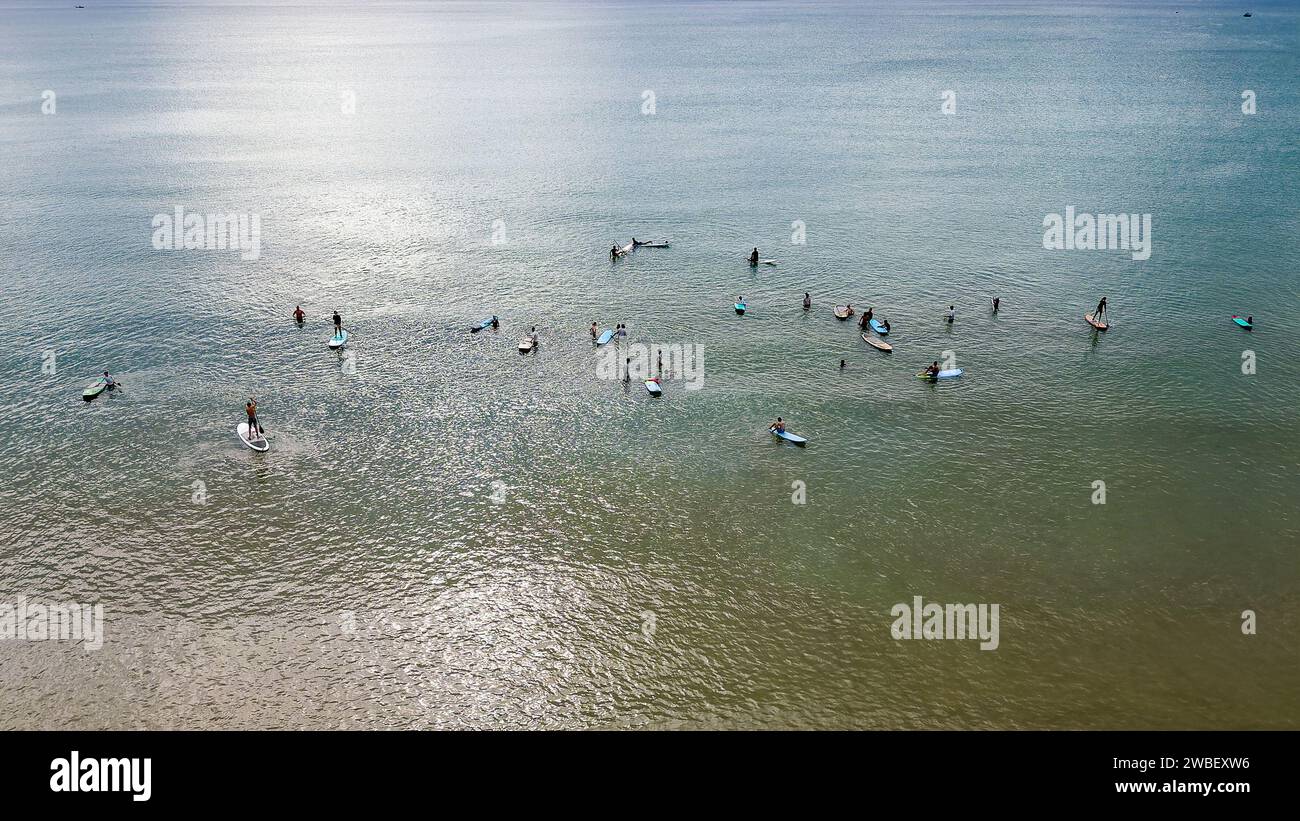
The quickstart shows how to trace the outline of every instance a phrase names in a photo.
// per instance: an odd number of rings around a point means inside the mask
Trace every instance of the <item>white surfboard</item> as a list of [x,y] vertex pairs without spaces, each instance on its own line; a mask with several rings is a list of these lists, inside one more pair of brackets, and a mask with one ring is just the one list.
[[249,439],[249,425],[245,422],[239,424],[237,428],[237,434],[243,443],[250,448],[259,452],[264,452],[269,449],[269,442],[263,434],[257,434],[255,438]]

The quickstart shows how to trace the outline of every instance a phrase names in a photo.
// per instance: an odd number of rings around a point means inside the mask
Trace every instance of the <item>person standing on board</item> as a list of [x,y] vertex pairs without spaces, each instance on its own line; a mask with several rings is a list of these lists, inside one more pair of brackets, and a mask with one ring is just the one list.
[[335,310],[332,318],[334,326],[334,337],[340,337],[342,329],[341,327],[342,321],[340,314]]
[[1100,322],[1103,314],[1106,310],[1108,306],[1107,297],[1102,297],[1093,316],[1094,321]]
[[255,398],[251,397],[246,404],[246,411],[248,423],[248,439],[251,441],[259,438],[259,426],[256,415],[257,404]]

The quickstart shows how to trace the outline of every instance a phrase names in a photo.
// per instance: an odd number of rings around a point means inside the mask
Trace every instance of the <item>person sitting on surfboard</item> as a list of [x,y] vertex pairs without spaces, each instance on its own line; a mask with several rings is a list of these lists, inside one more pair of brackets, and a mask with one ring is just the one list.
[[755,265],[758,263],[759,257],[758,249],[755,247],[751,253],[749,257],[749,261],[751,265]]
[[1102,315],[1107,308],[1107,298],[1103,297],[1099,303],[1096,311],[1093,316],[1094,321],[1100,322]]
[[777,421],[769,428],[779,433],[785,433],[785,424],[782,418],[778,417]]
[[305,314],[299,304],[293,313],[293,316],[296,322],[301,323],[304,321]]
[[248,438],[250,441],[258,439],[259,429],[256,414],[256,399],[251,397],[246,405],[246,410],[248,421]]
[[936,361],[930,366],[925,369],[924,373],[928,376],[937,378],[937,376],[940,371],[939,365],[937,361]]
[[335,310],[332,318],[335,330],[334,334],[335,338],[341,336],[341,328],[342,320],[340,314]]
[[809,292],[805,292],[803,300],[803,310],[809,310],[811,306],[811,300]]

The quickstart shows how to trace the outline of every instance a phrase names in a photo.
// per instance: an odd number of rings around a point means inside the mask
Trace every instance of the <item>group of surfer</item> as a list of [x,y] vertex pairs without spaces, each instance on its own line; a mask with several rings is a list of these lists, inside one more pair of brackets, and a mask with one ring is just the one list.
[[[864,331],[870,328],[874,313],[874,308],[868,308],[861,318],[858,327]],[[888,320],[884,320],[879,323],[887,335],[891,327]],[[852,312],[851,305],[847,306],[850,316]],[[808,302],[808,295],[805,293],[805,306]]]
[[[336,309],[332,316],[335,337],[340,337],[342,333],[342,318]],[[302,325],[305,321],[305,313],[301,307],[301,305],[297,305],[293,313],[293,317],[296,323]]]
[[[611,246],[610,257],[612,261],[627,252],[616,244]],[[649,245],[656,244],[652,241],[638,241],[633,237],[630,244],[627,248],[632,249]],[[662,246],[665,243],[658,243]]]
[[[629,335],[625,324],[618,323],[612,334],[612,338],[621,339],[626,339]],[[597,341],[601,335],[598,329],[598,323],[592,322],[589,330],[593,342]]]

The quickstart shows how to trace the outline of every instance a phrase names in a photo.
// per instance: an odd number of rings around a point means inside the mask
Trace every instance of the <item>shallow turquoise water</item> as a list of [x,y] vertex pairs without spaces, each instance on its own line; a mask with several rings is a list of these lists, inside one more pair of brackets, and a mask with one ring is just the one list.
[[[0,594],[103,602],[109,623],[104,649],[0,641],[6,727],[1236,727],[1297,726],[1297,431],[1298,13],[1295,7],[1159,6],[1020,4],[335,4],[257,7],[97,4],[85,10],[6,2],[0,15],[1,303],[10,345],[0,365],[10,433],[0,450]],[[704,346],[702,390],[668,379],[662,400],[599,378],[586,327],[628,322],[634,342]],[[891,640],[889,608],[912,599],[1001,604],[1001,646]],[[1066,210],[1153,214],[1153,256],[1042,249],[1042,218]],[[150,220],[175,208],[260,215],[262,253],[153,250]],[[894,354],[876,353],[830,311],[847,300],[891,319]],[[234,438],[244,399],[256,394],[273,449],[257,456]],[[932,386],[912,375],[949,350],[967,375]],[[125,390],[86,405],[79,390],[110,366]],[[608,247],[633,235],[673,242],[610,263]],[[353,334],[348,360],[324,348],[334,308]],[[1080,318],[1108,295],[1114,328],[1099,338]],[[812,444],[784,447],[763,430],[779,414]],[[754,244],[780,264],[751,270],[742,257]],[[521,358],[514,343],[536,324],[540,351]],[[503,328],[470,336],[468,324],[494,312]],[[1259,635],[1241,636],[1242,610],[1258,611]],[[1249,336],[1227,320],[1240,311],[1260,323]],[[1258,114],[1242,115],[1241,90],[1257,92]],[[44,89],[57,93],[56,114],[40,113]],[[1258,373],[1241,374],[1245,349],[1256,351]],[[957,92],[956,114],[941,113],[943,90]],[[1107,504],[1090,503],[1095,480],[1107,483]],[[296,303],[309,313],[303,329],[287,320]]]

